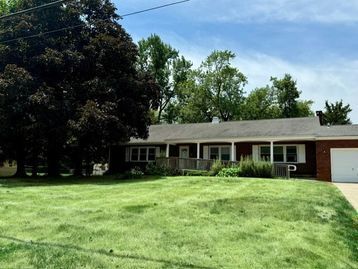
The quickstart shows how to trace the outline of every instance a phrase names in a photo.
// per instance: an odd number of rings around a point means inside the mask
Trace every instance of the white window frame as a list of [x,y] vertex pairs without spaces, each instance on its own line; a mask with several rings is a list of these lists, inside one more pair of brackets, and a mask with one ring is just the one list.
[[[274,161],[274,163],[279,163],[277,164],[284,163],[289,163],[298,164],[299,162],[299,144],[274,144],[274,147],[283,147],[284,162],[280,162]],[[287,147],[292,147],[290,146],[294,146],[296,147],[297,161],[295,162],[287,162]],[[261,159],[261,151],[262,147],[269,147],[271,152],[271,150],[270,145],[266,144],[267,145],[258,145],[259,147],[259,159]]]
[[[149,160],[149,149],[154,149],[155,153],[156,152],[156,148],[154,147],[130,147],[130,152],[129,161],[132,162],[153,162],[156,160]],[[140,160],[140,153],[141,149],[146,149],[146,160]],[[137,160],[133,160],[132,157],[132,153],[133,149],[138,149],[138,158]]]
[[232,151],[231,149],[231,145],[211,145],[209,146],[208,155],[209,160],[211,156],[211,149],[214,148],[218,148],[219,150],[218,155],[219,153],[219,159],[217,159],[221,161],[222,159],[221,160],[222,154],[221,155],[222,151],[222,148],[229,148],[229,160],[225,160],[225,161],[229,161],[232,160],[231,151]]

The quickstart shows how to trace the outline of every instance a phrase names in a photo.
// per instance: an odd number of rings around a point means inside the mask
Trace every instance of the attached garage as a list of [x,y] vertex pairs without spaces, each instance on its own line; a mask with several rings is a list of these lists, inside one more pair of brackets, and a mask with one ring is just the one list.
[[333,182],[347,182],[358,183],[358,148],[331,148],[331,177]]

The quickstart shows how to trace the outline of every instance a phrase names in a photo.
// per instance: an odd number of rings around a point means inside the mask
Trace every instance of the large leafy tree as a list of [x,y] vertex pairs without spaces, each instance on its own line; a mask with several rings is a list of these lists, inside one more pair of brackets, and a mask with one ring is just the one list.
[[164,43],[159,36],[154,34],[146,39],[139,41],[139,69],[152,75],[155,79],[159,87],[159,101],[155,123],[160,123],[164,121],[171,123],[176,120],[177,114],[175,111],[175,102],[178,86],[185,78],[187,70],[193,65],[182,56],[180,57],[178,51],[173,48],[168,44]]
[[182,121],[189,122],[207,121],[216,116],[220,117],[223,121],[227,121],[241,118],[241,114],[244,97],[244,93],[243,88],[247,82],[247,78],[237,68],[233,67],[232,62],[235,58],[235,54],[230,51],[215,51],[204,60],[199,68],[191,73],[190,81],[182,84],[183,89],[181,93]]
[[334,103],[329,103],[327,100],[325,103],[325,107],[323,115],[323,123],[326,125],[346,125],[351,124],[351,121],[349,117],[349,113],[353,111],[351,109],[349,104],[346,104],[348,105],[343,104],[343,100],[339,100],[341,101],[337,101]]
[[29,143],[28,138],[31,133],[31,126],[32,122],[29,96],[33,90],[34,82],[32,76],[24,69],[15,65],[7,65],[3,72],[0,75],[0,108],[1,118],[0,122],[1,136],[0,140],[2,145],[2,148],[6,156],[17,161],[17,171],[16,176],[22,177],[26,175],[25,170],[25,163],[26,151],[29,147]]
[[279,117],[285,118],[302,117],[312,116],[313,114],[311,109],[312,101],[308,100],[303,101],[299,100],[300,94],[301,96],[301,91],[298,90],[297,83],[290,74],[285,74],[285,76],[281,79],[274,77],[271,78],[272,88],[276,97],[276,101],[279,108],[280,109],[280,113]]
[[[112,3],[106,0],[69,1],[64,5],[19,16],[14,19],[1,21],[0,30],[4,32],[2,41],[30,35],[39,34],[49,31],[74,25],[82,25],[79,27],[51,34],[40,35],[35,38],[19,39],[0,46],[0,73],[4,72],[10,64],[27,72],[32,79],[34,85],[23,98],[33,107],[29,115],[36,124],[30,123],[29,131],[35,129],[38,135],[27,137],[42,137],[44,148],[36,149],[46,156],[49,176],[58,176],[60,169],[60,162],[63,158],[64,153],[72,152],[76,155],[77,173],[81,173],[82,159],[86,159],[88,164],[96,156],[101,157],[104,148],[112,144],[126,141],[131,137],[147,137],[147,127],[150,122],[149,108],[157,105],[157,89],[155,83],[147,74],[138,72],[137,67],[138,50],[130,37],[116,21],[119,17],[115,14],[115,9]],[[23,9],[51,2],[47,0],[19,0],[17,9]],[[4,135],[10,138],[13,134],[9,131]],[[11,109],[4,117],[11,117]],[[30,147],[24,147],[25,151],[29,149],[33,151]]]
[[279,117],[281,113],[279,107],[277,106],[274,92],[271,87],[267,86],[262,88],[258,88],[252,91],[247,97],[243,106],[242,119],[247,120],[270,119]]

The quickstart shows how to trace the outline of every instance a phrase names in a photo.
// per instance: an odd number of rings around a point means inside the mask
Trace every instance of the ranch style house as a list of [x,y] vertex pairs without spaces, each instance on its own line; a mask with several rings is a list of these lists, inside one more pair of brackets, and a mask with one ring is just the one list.
[[221,122],[216,118],[210,123],[152,125],[149,129],[149,136],[146,140],[138,139],[131,139],[129,143],[111,147],[110,154],[109,168],[112,173],[122,172],[134,167],[139,167],[144,169],[147,164],[163,158],[180,169],[209,169],[211,161],[216,159],[225,162],[237,162],[242,157],[249,156],[256,160],[266,159],[270,161],[275,165],[291,165],[296,168],[292,175],[298,177],[313,177],[323,181],[344,182],[358,182],[358,125],[322,126],[322,112],[317,112],[317,117],[244,121]]

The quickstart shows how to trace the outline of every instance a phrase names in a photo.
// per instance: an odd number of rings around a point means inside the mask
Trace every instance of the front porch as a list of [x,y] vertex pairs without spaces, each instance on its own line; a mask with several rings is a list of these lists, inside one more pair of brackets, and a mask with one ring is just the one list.
[[113,172],[124,172],[134,167],[139,167],[144,170],[148,163],[157,161],[163,165],[180,170],[184,169],[193,170],[209,170],[216,159],[224,163],[238,163],[242,157],[251,157],[254,161],[267,160],[280,169],[286,170],[289,165],[295,165],[297,169],[293,176],[315,177],[316,173],[316,142],[311,139],[302,139],[292,140],[282,138],[273,140],[269,139],[226,140],[176,141],[169,141],[166,143],[138,143],[120,146],[111,149],[111,168]]
[[[158,157],[156,160],[156,165],[161,166],[159,167],[164,167],[175,170],[195,170],[210,171],[215,160],[209,160],[189,158],[169,157],[170,158],[162,157]],[[272,164],[272,173],[274,177],[286,178],[290,178],[292,173],[298,169],[295,165],[287,164]],[[230,167],[235,165],[239,165],[240,161],[221,161],[225,167]]]
[[[155,159],[158,166],[162,166],[167,167],[171,169],[182,170],[204,170],[209,171],[215,161],[216,160],[204,159],[187,158],[171,157],[159,157]],[[233,165],[238,164],[238,162],[228,161],[221,161],[225,166],[229,166]]]

